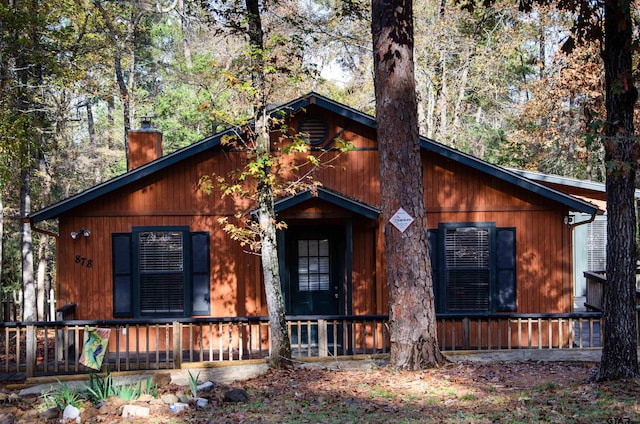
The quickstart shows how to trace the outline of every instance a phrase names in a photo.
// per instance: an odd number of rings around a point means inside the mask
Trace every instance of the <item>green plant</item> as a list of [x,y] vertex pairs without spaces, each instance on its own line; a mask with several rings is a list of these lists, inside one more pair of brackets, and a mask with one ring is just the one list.
[[79,392],[71,388],[65,383],[58,381],[58,385],[55,387],[50,385],[50,390],[41,392],[41,396],[47,408],[55,408],[64,409],[67,405],[71,405],[77,408],[83,399]]
[[197,396],[197,392],[198,380],[200,373],[199,371],[194,377],[190,371],[188,372],[189,376],[189,384],[191,395],[191,397],[196,398]]
[[112,375],[108,371],[105,377],[92,373],[89,376],[89,384],[85,386],[91,400],[95,402],[98,402],[108,398],[109,397],[115,395],[116,390],[114,385]]
[[138,382],[138,384],[134,384],[117,386],[115,396],[125,401],[130,401],[135,400],[139,398],[141,394],[141,382]]
[[159,390],[157,384],[153,384],[151,377],[147,377],[143,384],[141,386],[140,394],[148,394],[154,397],[154,398],[158,398],[158,394]]
[[105,377],[92,373],[89,377],[89,383],[85,387],[90,399],[95,403],[104,400],[111,396],[114,396],[126,401],[138,399],[143,394],[149,394],[155,397],[158,397],[158,389],[157,385],[153,384],[151,378],[147,376],[146,380],[126,385],[116,385],[110,372],[107,372]]

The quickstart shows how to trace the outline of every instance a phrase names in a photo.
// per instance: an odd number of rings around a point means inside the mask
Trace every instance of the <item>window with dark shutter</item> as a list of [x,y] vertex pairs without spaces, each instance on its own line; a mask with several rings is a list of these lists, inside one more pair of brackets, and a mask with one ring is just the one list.
[[517,308],[516,299],[516,229],[509,227],[495,227],[494,223],[440,223],[439,228],[429,230],[429,243],[433,272],[434,293],[436,301],[436,312],[443,313],[515,312]]
[[113,233],[112,238],[113,260],[113,305],[114,317],[172,317],[210,314],[210,263],[209,232],[189,232],[187,227],[135,227],[133,233]]

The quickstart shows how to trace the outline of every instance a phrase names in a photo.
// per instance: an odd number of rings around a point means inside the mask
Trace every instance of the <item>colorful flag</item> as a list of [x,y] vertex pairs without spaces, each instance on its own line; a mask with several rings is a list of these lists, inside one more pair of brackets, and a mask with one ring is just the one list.
[[84,366],[97,370],[101,369],[102,363],[106,352],[111,329],[105,328],[93,328],[85,327],[83,349],[79,361]]

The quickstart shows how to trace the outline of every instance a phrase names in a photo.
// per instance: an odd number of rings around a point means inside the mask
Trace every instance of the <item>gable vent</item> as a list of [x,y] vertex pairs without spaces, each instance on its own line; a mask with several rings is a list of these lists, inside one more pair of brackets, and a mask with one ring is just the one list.
[[328,126],[327,122],[323,119],[317,116],[307,116],[301,121],[299,128],[299,132],[303,134],[307,139],[309,144],[316,146],[322,143],[326,140],[328,133]]

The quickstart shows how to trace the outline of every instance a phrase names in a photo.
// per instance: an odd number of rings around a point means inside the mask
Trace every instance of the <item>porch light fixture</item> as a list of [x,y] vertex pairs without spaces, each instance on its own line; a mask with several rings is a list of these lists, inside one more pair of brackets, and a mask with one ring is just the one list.
[[82,228],[77,232],[71,232],[71,238],[75,240],[76,239],[80,236],[89,237],[91,233],[90,230]]

